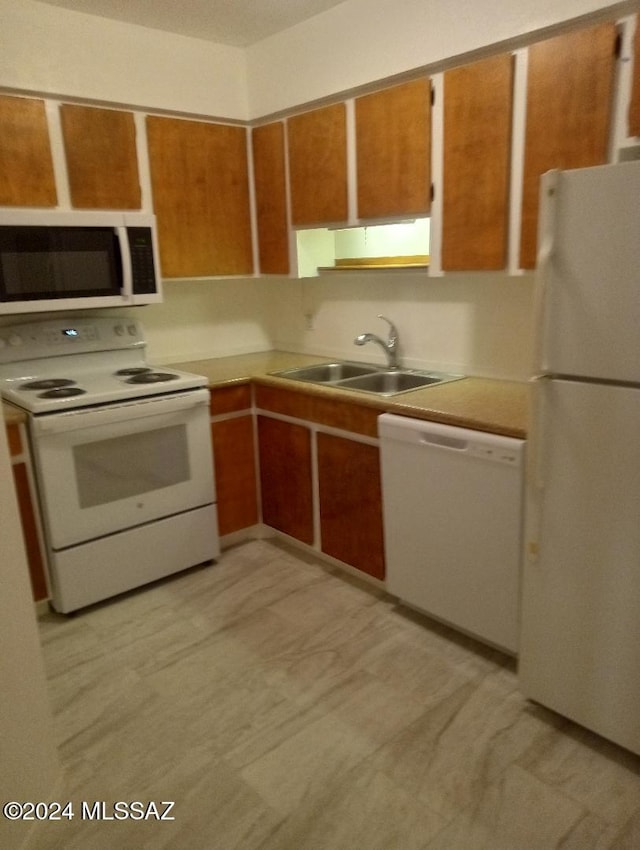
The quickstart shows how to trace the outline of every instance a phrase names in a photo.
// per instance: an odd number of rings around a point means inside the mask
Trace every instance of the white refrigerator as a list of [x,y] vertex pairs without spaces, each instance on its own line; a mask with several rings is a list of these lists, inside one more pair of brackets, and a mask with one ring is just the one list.
[[537,344],[529,451],[522,595],[519,675],[523,694],[640,755],[640,161],[625,164],[547,173],[542,179],[538,264],[536,276]]

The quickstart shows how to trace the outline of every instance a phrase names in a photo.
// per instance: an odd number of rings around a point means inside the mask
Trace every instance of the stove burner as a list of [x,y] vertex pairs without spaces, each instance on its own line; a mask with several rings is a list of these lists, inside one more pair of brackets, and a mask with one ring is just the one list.
[[76,382],[70,379],[57,379],[54,378],[50,379],[42,379],[20,385],[20,389],[31,390],[48,390],[58,388],[68,387],[74,385]]
[[164,382],[177,379],[178,376],[169,373],[153,372],[149,371],[139,374],[137,374],[127,379],[126,383],[133,384],[147,384]]
[[39,394],[38,398],[48,399],[63,398],[74,396],[87,393],[87,392],[79,387],[69,386],[63,386],[47,390],[47,391]]
[[141,374],[150,372],[152,371],[150,367],[130,367],[121,369],[115,372],[115,375],[120,376],[133,376]]

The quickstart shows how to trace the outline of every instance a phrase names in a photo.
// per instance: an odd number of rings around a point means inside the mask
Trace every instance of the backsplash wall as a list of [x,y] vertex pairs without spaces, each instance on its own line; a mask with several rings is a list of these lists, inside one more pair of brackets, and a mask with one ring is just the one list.
[[174,362],[252,352],[272,348],[373,362],[383,362],[383,352],[373,344],[360,348],[352,343],[356,335],[366,331],[386,336],[386,324],[376,317],[380,313],[389,317],[399,327],[402,365],[460,372],[489,377],[524,380],[530,375],[532,354],[532,275],[511,278],[501,274],[452,275],[430,279],[419,273],[340,275],[300,280],[276,278],[165,282],[165,303],[126,311],[143,321],[149,341],[149,358],[158,362]]
[[269,319],[272,294],[270,280],[241,278],[221,279],[164,281],[164,303],[125,310],[142,322],[147,335],[148,345],[148,356],[151,361],[166,363],[225,356],[267,350],[273,347]]
[[[273,348],[371,362],[383,362],[383,353],[375,344],[357,347],[352,343],[356,335],[366,331],[386,336],[386,324],[376,317],[380,313],[389,317],[398,327],[401,345],[400,353],[402,365],[451,371],[488,377],[525,380],[531,372],[532,348],[532,304],[533,276],[508,277],[503,274],[450,274],[442,278],[428,278],[423,273],[395,273],[342,274],[296,280],[278,277],[164,281],[164,303],[120,310],[95,311],[102,315],[133,316],[142,322],[148,339],[148,358],[155,363],[172,363],[260,351]],[[49,318],[52,314],[32,314],[0,317],[0,326]]]
[[375,343],[357,348],[352,342],[359,333],[370,332],[386,338],[387,325],[376,316],[385,315],[395,323],[399,330],[401,363],[406,366],[438,369],[488,377],[526,380],[531,373],[533,276],[529,274],[517,277],[489,273],[456,275],[430,279],[423,274],[404,273],[390,275],[383,273],[353,276],[349,273],[303,280],[282,280],[278,288],[280,296],[277,320],[272,320],[271,337],[276,348],[382,363],[385,355]]

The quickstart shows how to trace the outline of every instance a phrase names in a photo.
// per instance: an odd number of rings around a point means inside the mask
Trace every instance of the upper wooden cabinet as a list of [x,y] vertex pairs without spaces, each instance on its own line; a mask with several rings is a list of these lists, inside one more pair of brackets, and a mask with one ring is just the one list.
[[247,129],[241,127],[161,117],[149,116],[147,120],[147,133],[154,208],[157,218],[162,274],[167,277],[190,277],[220,275],[251,274],[253,269],[247,158]]
[[442,239],[442,269],[447,270],[483,270],[504,269],[507,261],[507,247],[514,59],[511,55],[503,54],[448,71],[444,75],[444,173]]
[[72,206],[77,208],[122,209],[139,209],[141,205],[141,192],[139,182],[134,117],[132,113],[66,104],[60,106],[60,113]]
[[628,132],[629,136],[640,136],[640,14],[636,20],[636,25],[634,41],[633,78],[631,98],[628,115]]
[[0,205],[48,207],[57,205],[57,196],[44,102],[40,100],[0,95]]
[[267,274],[289,274],[289,253],[286,188],[284,125],[282,121],[269,124],[252,129],[252,143],[256,210],[258,237],[260,272]]
[[292,222],[295,226],[347,221],[348,214],[346,119],[346,104],[340,103],[291,117],[287,121]]
[[431,175],[430,171],[431,103],[430,81],[425,78],[399,85],[355,99],[357,182],[357,208],[359,218],[369,218],[399,215],[428,214],[430,205]]
[[534,268],[536,263],[539,192],[540,175],[553,168],[565,169],[594,166],[607,162],[616,50],[616,26],[610,22],[600,25],[567,33],[533,45],[529,48],[528,67],[522,222],[520,263],[523,268]]

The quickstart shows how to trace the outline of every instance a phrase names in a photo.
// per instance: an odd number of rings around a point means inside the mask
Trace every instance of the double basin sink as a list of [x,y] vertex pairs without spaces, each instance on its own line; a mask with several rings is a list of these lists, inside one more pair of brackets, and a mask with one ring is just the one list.
[[305,382],[370,393],[384,397],[457,380],[464,376],[444,373],[404,369],[393,369],[358,363],[340,361],[290,369],[272,373],[276,376]]

